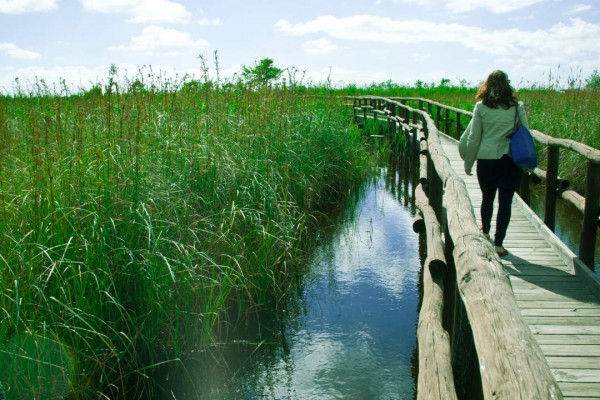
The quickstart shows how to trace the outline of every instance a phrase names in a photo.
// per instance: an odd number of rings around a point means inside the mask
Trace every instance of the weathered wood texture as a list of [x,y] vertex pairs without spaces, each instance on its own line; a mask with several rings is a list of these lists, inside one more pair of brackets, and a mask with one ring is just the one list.
[[451,363],[451,349],[449,335],[442,325],[444,290],[444,273],[446,266],[441,232],[439,223],[421,185],[418,185],[415,191],[415,202],[422,216],[423,224],[418,225],[421,230],[425,230],[427,246],[427,256],[424,264],[423,277],[423,296],[417,331],[418,338],[419,368],[417,394],[417,400],[427,400],[446,399],[450,400],[457,399]]
[[[490,244],[482,238],[478,229],[479,212],[474,213],[472,205],[478,208],[482,197],[475,177],[462,174],[462,161],[458,155],[456,140],[439,133],[430,117],[426,117],[426,127],[429,133],[428,152],[434,160],[435,170],[442,178],[449,235],[455,244],[454,254],[459,292],[465,306],[472,329],[479,360],[485,399],[557,399],[562,397],[572,399],[600,399],[600,284],[597,278],[544,224],[519,197],[513,203],[511,221],[505,243],[510,252],[508,256],[499,259]],[[597,178],[599,151],[567,141],[553,141],[534,132],[534,136],[542,143],[570,149],[588,158],[588,175]],[[556,185],[560,195],[570,197],[569,191],[562,187],[559,179]],[[596,190],[599,186],[596,180],[588,183]],[[575,200],[583,210],[585,202]],[[413,117],[418,111],[408,107]],[[399,109],[400,115],[407,115],[405,110]],[[467,111],[460,115],[471,115]],[[597,209],[591,213],[597,216]]]
[[427,257],[431,258],[429,265],[430,271],[435,278],[443,278],[446,273],[446,262],[440,224],[433,209],[430,205],[427,196],[424,191],[422,185],[417,185],[415,192],[415,203],[421,214],[425,223],[427,253]]
[[[523,202],[517,198],[513,203],[511,220],[504,244],[511,254],[501,259],[504,270],[508,273],[516,302],[535,339],[540,346],[563,395],[566,399],[600,399],[600,351],[596,351],[594,346],[600,346],[600,285],[594,274],[576,258]],[[457,141],[442,136],[442,143],[454,169],[460,171],[463,163],[455,149]],[[479,208],[481,197],[476,176],[462,176],[475,207]]]
[[536,130],[531,129],[531,132],[533,137],[539,142],[547,146],[556,146],[576,152],[595,164],[600,164],[600,151],[584,144],[568,139],[562,139],[554,138]]
[[[600,151],[584,144],[568,139],[554,138],[532,129],[532,135],[538,143],[546,147],[548,156],[547,163],[549,171],[543,171],[547,194],[543,213],[546,224],[553,230],[555,221],[556,193],[562,199],[574,205],[583,215],[583,221],[580,235],[579,254],[580,259],[590,268],[594,268],[595,247],[600,221],[600,183]],[[451,116],[455,116],[457,129],[456,134],[460,134],[463,129],[460,117],[465,116],[465,121],[472,117],[472,112],[452,107],[427,99],[411,97],[397,97],[389,99],[371,96],[366,96],[354,99],[354,104],[375,104],[381,107],[391,107],[403,114],[411,113],[414,124],[421,109],[431,112],[435,106],[435,121],[438,128],[448,132]],[[558,177],[558,149],[563,149],[574,152],[582,156],[587,162],[585,198],[579,194],[572,191],[566,192],[565,182]],[[526,203],[529,203],[529,188],[527,179],[522,179],[521,192]],[[409,102],[418,102],[418,110],[410,108],[398,108],[397,104],[405,105]],[[442,111],[445,116],[442,120]]]
[[[428,135],[427,141],[430,156],[444,188],[444,198],[449,232],[455,245],[454,254],[459,292],[464,304],[471,326],[479,361],[484,399],[561,399],[562,395],[555,379],[545,359],[540,346],[535,340],[519,310],[506,273],[492,246],[480,235],[465,184],[453,169],[441,143],[437,128],[429,116],[423,113]],[[411,109],[413,116],[416,112]]]

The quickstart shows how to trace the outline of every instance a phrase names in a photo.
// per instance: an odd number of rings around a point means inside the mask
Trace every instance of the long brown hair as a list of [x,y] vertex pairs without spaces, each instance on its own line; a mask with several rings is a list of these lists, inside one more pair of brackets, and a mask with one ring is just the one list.
[[500,70],[495,70],[489,74],[485,82],[481,84],[476,95],[476,99],[481,101],[487,106],[491,108],[497,108],[500,106],[505,109],[517,105],[518,101],[514,93],[514,89],[510,86],[510,82],[506,73]]

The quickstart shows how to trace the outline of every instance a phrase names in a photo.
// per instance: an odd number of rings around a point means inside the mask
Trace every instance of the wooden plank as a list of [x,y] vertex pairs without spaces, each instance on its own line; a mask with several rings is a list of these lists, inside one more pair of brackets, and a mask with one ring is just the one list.
[[510,262],[524,262],[528,263],[539,264],[543,261],[543,264],[558,263],[564,264],[563,260],[555,254],[550,252],[542,252],[532,253],[530,250],[529,252],[522,249],[516,249],[515,251],[511,251],[509,248],[509,254],[503,258],[503,261]]
[[590,294],[583,294],[575,296],[573,295],[561,295],[551,292],[544,292],[539,291],[535,292],[515,292],[514,294],[516,299],[518,303],[522,301],[570,301],[575,300],[583,302],[587,302],[592,303],[597,301],[596,297]]
[[553,325],[562,324],[576,326],[591,326],[600,325],[600,317],[554,317],[532,316],[524,316],[524,318],[529,325]]
[[[513,282],[512,287],[514,292],[549,292],[561,295],[580,295],[584,294],[588,295],[592,295],[590,291],[584,286],[578,283],[576,284],[565,282],[549,282],[540,281],[536,282]],[[532,279],[537,277],[531,277]],[[538,285],[534,284],[538,282]]]
[[567,273],[571,275],[575,275],[573,267],[565,264],[561,259],[557,257],[553,260],[547,260],[543,263],[538,263],[534,261],[529,260],[525,260],[517,257],[508,255],[501,260],[504,266],[517,268],[518,267],[526,267],[538,269],[544,271],[546,270],[550,272],[550,271],[555,270]]
[[516,282],[512,284],[513,292],[517,293],[520,292],[538,292],[543,293],[547,292],[562,295],[589,295],[594,297],[588,289],[580,284],[574,284],[564,283],[564,285],[560,285],[560,283],[539,281],[539,285],[536,285],[530,282]]
[[549,308],[522,308],[521,313],[524,317],[537,316],[569,317],[600,317],[600,308],[559,308],[555,309]]
[[528,278],[518,277],[511,277],[512,286],[521,284],[526,285],[542,283],[547,284],[558,284],[575,285],[579,286],[583,288],[584,286],[581,282],[576,276],[564,273],[557,276],[545,275],[532,277]]
[[600,383],[584,383],[586,384],[578,383],[563,382],[559,384],[559,386],[562,392],[565,397],[570,396],[582,396],[589,399],[593,398],[600,399]]
[[538,266],[532,265],[524,265],[516,266],[508,265],[504,264],[505,268],[505,271],[509,273],[512,281],[512,277],[521,277],[525,279],[530,276],[565,276],[565,274],[569,274],[569,271],[556,268],[542,268]]
[[556,289],[531,286],[517,285],[513,287],[513,294],[518,298],[521,296],[538,296],[540,299],[545,298],[551,299],[556,298],[557,300],[561,299],[573,299],[581,301],[593,301],[596,297],[588,292],[581,292],[574,288],[569,289],[565,288]]
[[530,237],[527,235],[515,234],[509,239],[505,239],[504,243],[513,247],[518,248],[523,247],[527,247],[537,249],[546,249],[553,252],[546,241],[538,235],[538,237]]
[[571,290],[567,288],[561,289],[560,294],[556,291],[546,289],[538,287],[529,287],[517,286],[512,289],[514,294],[517,299],[528,300],[552,300],[559,301],[563,300],[570,301],[574,300],[581,301],[592,302],[597,301],[595,296],[588,292],[586,293],[581,293],[576,290]]
[[[580,382],[589,383],[600,383],[600,369],[552,369],[553,374],[558,382],[573,382],[582,383]],[[597,394],[600,395],[600,392]]]
[[564,396],[563,398],[566,400],[600,400],[600,397],[589,397],[571,396]]
[[549,324],[540,324],[542,325],[531,324],[530,327],[531,330],[534,335],[543,334],[547,334],[549,335],[554,334],[577,335],[600,335],[600,326],[591,326],[581,325],[577,326],[558,324],[553,325]]
[[534,335],[536,341],[540,344],[558,344],[567,345],[571,344],[575,345],[586,344],[600,344],[600,335],[586,335],[571,334],[569,335]]
[[570,356],[546,356],[546,359],[551,368],[562,368],[585,369],[593,369],[600,370],[600,357],[592,357]]
[[540,345],[545,356],[566,356],[589,357],[600,357],[600,345],[586,345],[588,344],[580,345],[572,345],[568,346],[551,344],[540,344]]
[[594,309],[598,309],[598,303],[596,302],[569,301],[538,301],[533,300],[529,301],[519,301],[518,303],[521,310],[532,308],[540,309],[545,308],[551,308],[555,309],[560,308],[574,309],[589,308]]

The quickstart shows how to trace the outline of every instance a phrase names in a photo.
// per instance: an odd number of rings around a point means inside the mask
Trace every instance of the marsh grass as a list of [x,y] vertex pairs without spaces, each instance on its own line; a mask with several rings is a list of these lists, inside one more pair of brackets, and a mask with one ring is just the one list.
[[[566,89],[560,86],[556,77],[550,76],[548,82],[540,83],[531,83],[517,90],[517,97],[524,102],[527,110],[530,127],[553,137],[571,139],[588,145],[600,150],[600,90],[586,88],[582,79],[576,76],[567,78],[569,84]],[[476,88],[465,84],[451,85],[444,81],[439,84],[424,84],[419,82],[409,86],[386,82],[363,87],[348,87],[340,90],[340,94],[355,95],[378,95],[386,97],[420,97],[436,101],[449,106],[471,111],[475,103]],[[562,150],[561,154],[559,174],[570,180],[573,188],[584,195],[585,189],[586,162],[582,157],[572,152]],[[544,168],[546,161],[545,149],[540,148],[540,165]],[[417,108],[417,103],[409,105]],[[450,129],[455,129],[453,122]]]
[[[71,398],[136,398],[150,389],[146,372],[153,367],[177,360],[188,352],[210,344],[224,325],[222,319],[232,307],[241,312],[268,304],[282,307],[320,213],[364,177],[369,161],[341,101],[331,98],[302,96],[287,88],[249,90],[239,83],[175,80],[141,74],[130,81],[113,69],[108,80],[85,93],[71,94],[65,89],[49,89],[39,82],[26,92],[0,98],[0,287],[0,365],[9,373],[0,379],[0,398],[61,398],[67,389]],[[46,359],[39,355],[42,348],[51,348]]]

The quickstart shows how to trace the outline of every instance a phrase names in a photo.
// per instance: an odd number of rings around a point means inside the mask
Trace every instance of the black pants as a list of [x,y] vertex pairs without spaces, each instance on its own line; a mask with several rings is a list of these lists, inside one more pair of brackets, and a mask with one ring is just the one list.
[[498,193],[498,209],[496,221],[496,230],[493,243],[497,246],[502,246],[511,217],[511,205],[513,196],[520,184],[522,172],[512,161],[508,155],[504,155],[501,159],[495,160],[489,160],[481,159],[477,160],[477,176],[482,195],[481,211],[482,229],[484,233],[489,233],[491,226],[491,222],[493,211],[493,205],[497,191]]

